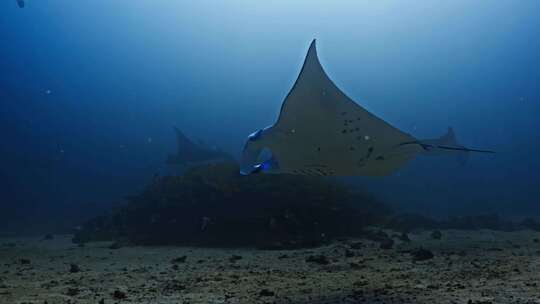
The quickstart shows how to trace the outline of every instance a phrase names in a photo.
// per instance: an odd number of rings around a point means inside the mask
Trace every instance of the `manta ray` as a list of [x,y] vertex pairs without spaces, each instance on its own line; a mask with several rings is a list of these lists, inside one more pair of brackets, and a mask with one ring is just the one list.
[[175,135],[176,133],[177,149],[176,154],[170,154],[167,158],[166,163],[170,165],[180,165],[184,166],[191,165],[195,165],[223,161],[233,159],[227,153],[215,148],[208,147],[202,144],[197,144],[188,139],[181,130],[174,126]]
[[320,176],[385,176],[397,170],[417,155],[442,155],[451,154],[464,157],[470,152],[495,153],[492,151],[467,148],[457,143],[453,130],[449,128],[446,134],[436,139],[420,140],[409,134],[398,129],[366,110],[340,90],[326,74],[318,59],[315,39],[309,48],[298,78],[284,100],[276,123],[249,135],[241,156],[240,172],[245,175],[262,172],[273,174],[290,174]]

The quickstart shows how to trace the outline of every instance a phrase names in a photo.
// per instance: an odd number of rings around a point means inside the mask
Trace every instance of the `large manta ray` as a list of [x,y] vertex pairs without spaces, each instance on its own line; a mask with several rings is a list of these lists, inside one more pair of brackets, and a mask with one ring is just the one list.
[[244,148],[241,160],[241,173],[245,175],[258,172],[329,176],[382,176],[387,175],[401,167],[409,160],[420,153],[429,155],[452,154],[463,156],[469,152],[494,153],[490,151],[465,148],[457,143],[452,129],[449,127],[447,134],[438,139],[420,140],[394,127],[367,111],[342,92],[325,73],[318,59],[315,40],[312,41],[299,76],[284,101],[277,122],[273,125],[255,132],[249,136]]

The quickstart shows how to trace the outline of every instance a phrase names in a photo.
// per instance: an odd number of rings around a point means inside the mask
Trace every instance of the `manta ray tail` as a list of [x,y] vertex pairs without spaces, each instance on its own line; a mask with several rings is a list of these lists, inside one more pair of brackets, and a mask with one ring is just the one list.
[[452,127],[448,127],[447,133],[445,134],[434,142],[434,146],[439,149],[443,150],[447,150],[449,152],[456,152],[456,158],[459,164],[464,165],[466,164],[469,157],[469,152],[486,153],[496,153],[493,151],[487,150],[471,149],[459,144],[457,140],[454,132]]

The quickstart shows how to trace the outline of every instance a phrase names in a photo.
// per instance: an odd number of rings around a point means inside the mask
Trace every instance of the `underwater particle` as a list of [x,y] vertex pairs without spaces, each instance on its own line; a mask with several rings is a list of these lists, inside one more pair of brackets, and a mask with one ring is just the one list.
[[152,143],[152,138],[150,137],[147,138],[147,143]]
[[523,97],[524,96],[520,97],[520,101],[522,102],[526,99]]
[[364,141],[365,139],[366,141],[370,140],[370,136],[369,135],[365,135],[364,137]]
[[19,8],[23,8],[25,7],[25,3],[24,0],[18,0],[16,1]]
[[48,95],[49,95],[53,92],[49,89],[48,89],[44,92]]

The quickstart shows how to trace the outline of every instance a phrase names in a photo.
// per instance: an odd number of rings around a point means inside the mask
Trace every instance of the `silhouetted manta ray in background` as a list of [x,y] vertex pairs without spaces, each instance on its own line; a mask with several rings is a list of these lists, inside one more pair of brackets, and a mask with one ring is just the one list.
[[169,154],[166,163],[176,165],[189,165],[217,161],[221,161],[229,159],[232,159],[227,153],[220,150],[207,147],[201,144],[196,144],[190,140],[176,127],[174,127],[177,143],[177,150],[176,154]]
[[25,7],[25,3],[24,0],[16,0],[17,4],[19,8],[23,8]]
[[452,128],[448,128],[448,133],[438,139],[420,140],[394,127],[364,109],[347,96],[332,82],[323,69],[317,56],[315,39],[310,46],[301,71],[295,83],[283,102],[277,122],[273,125],[250,134],[243,150],[241,161],[241,173],[245,175],[258,172],[329,176],[383,176],[392,173],[418,154],[435,155],[445,154],[462,155],[472,152],[493,153],[493,151],[470,149],[457,144]]

